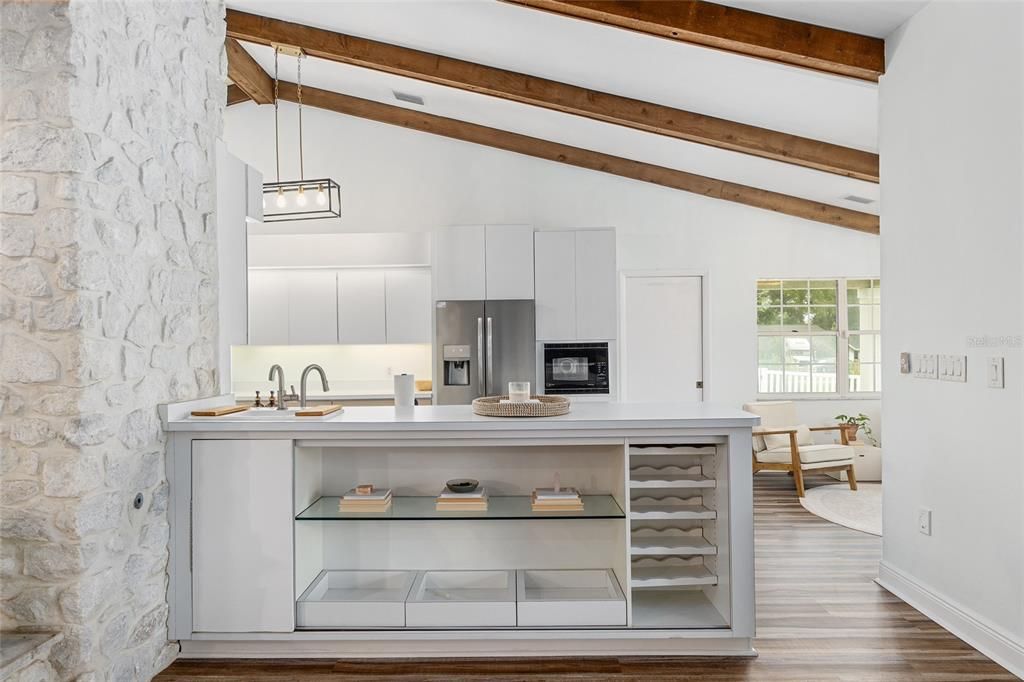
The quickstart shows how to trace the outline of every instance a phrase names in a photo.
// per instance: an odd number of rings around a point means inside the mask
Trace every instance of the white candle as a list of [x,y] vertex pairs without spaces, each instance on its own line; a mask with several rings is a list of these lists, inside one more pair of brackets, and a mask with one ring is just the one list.
[[508,389],[509,398],[510,402],[527,402],[530,398],[530,382],[509,382]]

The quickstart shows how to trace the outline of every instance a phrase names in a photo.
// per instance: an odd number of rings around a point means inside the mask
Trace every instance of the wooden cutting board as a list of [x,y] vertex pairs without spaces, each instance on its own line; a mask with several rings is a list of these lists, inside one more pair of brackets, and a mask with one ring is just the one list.
[[191,412],[191,416],[210,417],[216,417],[245,411],[249,409],[249,405],[229,405],[219,407],[196,410]]
[[296,416],[304,417],[309,416],[320,417],[343,409],[341,405],[336,404],[334,405],[328,405],[306,408],[296,412]]

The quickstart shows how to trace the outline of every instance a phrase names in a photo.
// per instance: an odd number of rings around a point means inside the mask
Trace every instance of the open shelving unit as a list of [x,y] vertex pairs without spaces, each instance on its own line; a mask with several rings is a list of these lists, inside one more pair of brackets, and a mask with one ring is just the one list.
[[488,510],[478,511],[464,511],[436,510],[434,496],[394,496],[391,508],[385,512],[343,512],[339,510],[340,496],[322,496],[295,517],[297,521],[443,520],[516,520],[539,519],[622,519],[626,515],[611,495],[582,495],[584,506],[582,510],[572,511],[536,512],[531,509],[531,497],[527,495],[489,496]]
[[727,591],[719,588],[720,574],[727,571],[727,562],[720,559],[719,544],[727,536],[718,532],[719,509],[727,495],[727,486],[719,486],[725,468],[718,465],[721,458],[717,444],[689,444],[655,443],[651,444],[630,444],[628,448],[628,472],[630,539],[630,583],[633,627],[642,628],[711,628],[728,626],[729,601]]

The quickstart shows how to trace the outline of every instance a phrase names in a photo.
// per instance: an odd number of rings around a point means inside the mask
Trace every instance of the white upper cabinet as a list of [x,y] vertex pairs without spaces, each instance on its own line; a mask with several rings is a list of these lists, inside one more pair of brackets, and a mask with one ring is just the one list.
[[580,230],[575,233],[576,243],[575,257],[577,338],[581,340],[592,340],[615,339],[617,335],[616,256],[615,230]]
[[285,345],[289,343],[289,321],[288,317],[289,301],[289,287],[288,272],[279,270],[248,270],[248,344],[253,345]]
[[306,270],[288,271],[288,343],[295,345],[337,344],[338,340],[338,330],[337,275],[335,271]]
[[263,222],[263,185],[262,174],[254,168],[250,166],[246,166],[246,176],[245,209],[246,219],[251,222]]
[[386,294],[386,279],[384,270],[344,270],[338,272],[338,343],[347,344],[382,344],[387,342],[385,310]]
[[399,269],[386,271],[386,335],[387,343],[398,344],[421,344],[430,343],[432,338],[432,324],[431,274],[429,269]]
[[570,340],[576,337],[575,250],[575,233],[570,231],[535,232],[536,331],[538,340]]
[[593,230],[538,232],[535,236],[535,265],[537,339],[546,341],[613,340],[617,337],[617,318],[615,232],[610,230]]
[[482,300],[486,298],[485,254],[485,228],[481,226],[462,226],[442,229],[435,231],[434,252],[436,291],[436,300]]
[[497,226],[487,225],[485,232],[486,300],[517,300],[534,298],[534,243],[532,227],[520,225]]

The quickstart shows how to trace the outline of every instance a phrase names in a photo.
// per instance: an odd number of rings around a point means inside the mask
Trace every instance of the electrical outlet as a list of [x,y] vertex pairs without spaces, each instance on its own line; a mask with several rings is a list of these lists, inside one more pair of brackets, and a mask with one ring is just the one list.
[[932,513],[930,509],[924,508],[919,508],[918,513],[918,529],[920,533],[929,536],[932,534]]

